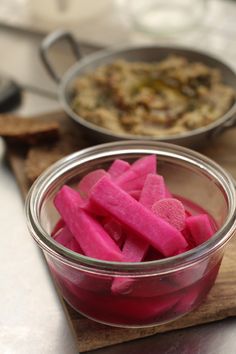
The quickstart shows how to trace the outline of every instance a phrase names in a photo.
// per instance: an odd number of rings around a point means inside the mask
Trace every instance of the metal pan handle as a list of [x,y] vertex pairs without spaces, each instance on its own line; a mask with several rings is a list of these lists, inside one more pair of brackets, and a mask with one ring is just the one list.
[[80,59],[81,55],[79,47],[76,40],[72,34],[66,31],[62,30],[58,30],[49,34],[42,42],[40,48],[40,56],[43,63],[47,71],[52,78],[52,79],[58,83],[60,82],[61,78],[58,74],[54,67],[52,62],[49,57],[49,51],[52,46],[58,42],[62,40],[63,40],[67,41],[71,48],[72,52],[76,59],[76,61]]

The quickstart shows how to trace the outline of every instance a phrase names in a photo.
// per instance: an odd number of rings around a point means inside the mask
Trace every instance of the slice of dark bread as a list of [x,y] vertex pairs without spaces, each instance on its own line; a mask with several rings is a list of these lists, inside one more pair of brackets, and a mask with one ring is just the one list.
[[59,141],[58,143],[31,147],[28,152],[25,162],[25,172],[28,179],[30,183],[33,183],[36,178],[47,168],[55,162],[70,153],[76,150],[76,148],[73,149],[70,144],[65,144],[64,141]]
[[7,142],[33,145],[44,142],[55,140],[59,135],[59,124],[57,121],[49,120],[44,120],[36,118],[32,119],[18,117],[11,115],[5,114],[0,116],[0,135],[7,140]]
[[82,149],[86,147],[91,146],[91,142],[86,138],[80,130],[78,126],[64,115],[62,117],[58,117],[59,129],[60,135],[59,139],[53,142],[44,144],[40,144],[33,146],[31,146],[28,150],[25,161],[25,173],[29,181],[29,183],[33,183],[36,178],[47,168],[55,162],[67,155],[71,153]]
[[[18,159],[22,161],[23,169],[21,172],[24,176],[25,181],[27,181],[27,186],[31,185],[38,176],[47,168],[62,157],[86,147],[91,146],[91,142],[87,138],[80,129],[79,126],[70,119],[62,112],[53,112],[48,114],[40,115],[30,118],[24,118],[8,115],[0,115],[0,134],[6,141],[9,154],[10,163],[15,166],[14,162]],[[17,172],[19,164],[17,164]]]

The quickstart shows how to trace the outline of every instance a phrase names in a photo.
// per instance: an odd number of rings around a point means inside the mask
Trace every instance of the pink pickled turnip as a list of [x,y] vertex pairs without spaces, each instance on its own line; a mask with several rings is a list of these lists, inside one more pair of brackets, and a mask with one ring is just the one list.
[[55,239],[57,242],[66,247],[69,242],[73,239],[73,235],[70,231],[67,226],[65,226],[56,234]]
[[184,237],[189,245],[190,249],[194,248],[196,246],[191,234],[190,230],[185,226],[185,227],[181,232]]
[[129,235],[127,236],[122,249],[122,252],[124,259],[125,262],[141,262],[143,259],[146,253],[149,246],[149,243],[145,240],[129,233]]
[[94,206],[90,201],[91,200],[87,199],[80,205],[81,209],[82,209],[95,217],[106,217],[108,216],[107,212],[105,212],[103,208],[99,208],[98,206]]
[[165,198],[166,196],[166,188],[165,184],[164,179],[162,176],[155,174],[148,174],[145,180],[143,188],[141,192],[140,199],[139,198],[140,203],[147,207],[149,209],[151,209],[153,204],[161,199]]
[[[169,281],[169,277],[164,277],[166,276],[161,277],[151,276],[153,277],[134,278],[120,277],[114,278],[112,286],[113,286],[113,292],[117,294],[121,294],[130,297],[149,298],[159,296],[157,297],[167,296],[176,293],[176,289],[174,285]],[[117,288],[114,288],[114,284],[115,284]]]
[[83,252],[80,246],[76,240],[74,239],[76,238],[72,238],[69,243],[68,243],[66,247],[75,252],[81,254],[83,254]]
[[[125,262],[141,262],[143,259],[148,249],[149,245],[146,240],[136,237],[131,237],[129,233],[129,236],[127,236],[122,249],[122,253],[124,261]],[[113,280],[111,288],[112,292],[116,294],[117,293],[124,294],[128,293],[132,290],[132,286],[134,279],[126,277],[125,278],[121,277],[117,277]]]
[[114,219],[109,217],[110,218],[106,218],[106,220],[103,224],[103,226],[106,231],[119,246],[121,246],[123,243],[125,236],[124,232],[120,223]]
[[[165,197],[166,193],[166,188],[164,182],[163,177],[155,174],[148,174],[145,180],[143,188],[141,192],[139,202],[144,206],[150,210],[155,201]],[[149,243],[145,240],[140,239],[136,237],[130,237],[128,236],[125,241],[122,251],[123,256],[125,261],[130,262],[141,262],[145,256],[149,247]]]
[[61,230],[65,225],[65,224],[64,220],[60,218],[55,225],[51,233],[51,236],[54,238],[60,229]]
[[132,196],[134,199],[139,200],[140,199],[141,191],[142,190],[132,190],[128,192],[130,196]]
[[89,193],[92,187],[96,184],[98,180],[105,176],[111,177],[110,176],[105,170],[101,169],[97,169],[89,173],[83,177],[80,181],[78,185],[78,190],[80,194],[80,195],[84,201],[84,203],[81,202],[81,208],[85,210],[90,213],[97,215],[101,215],[104,216],[104,212],[98,208],[93,208],[90,204],[88,198]]
[[130,164],[126,161],[119,159],[114,160],[114,161],[109,168],[107,172],[109,173],[112,179],[114,179],[120,176],[125,172],[130,169]]
[[64,186],[57,194],[54,201],[56,208],[61,215],[67,226],[79,244],[86,256],[109,261],[122,261],[123,259],[121,251],[117,245],[105,231],[101,225],[84,210],[80,208],[80,205],[82,200],[79,193],[67,186]]
[[[155,174],[148,174],[145,180],[143,188],[141,191],[139,202],[147,208],[151,210],[151,208],[154,202],[160,199],[165,198],[166,194],[166,188],[163,177]],[[124,257],[124,261],[129,262],[141,262],[144,258],[149,248],[149,243],[145,240],[140,239],[137,237],[131,237],[128,235],[125,241],[123,246],[122,253]],[[132,290],[132,280],[125,278],[118,278],[120,277],[114,279],[111,290],[115,293],[126,293]]]
[[[139,174],[143,172],[146,176],[148,173],[156,173],[157,167],[157,160],[155,155],[148,155],[138,159],[131,165],[131,169]],[[149,171],[151,172],[148,172]]]
[[90,202],[102,208],[118,220],[139,237],[151,244],[155,248],[167,257],[176,254],[182,250],[184,251],[188,245],[181,233],[168,223],[157,216],[156,216],[119,187],[112,182],[109,178],[103,176],[92,189],[90,193]]
[[154,155],[149,155],[147,156],[139,159],[134,162],[129,169],[117,178],[115,180],[116,184],[126,191],[137,190],[142,189],[145,180],[147,175],[150,173],[156,173],[156,156]]
[[83,199],[86,199],[90,190],[97,181],[101,178],[106,175],[109,176],[107,172],[105,170],[101,169],[97,169],[85,175],[80,181],[78,185],[78,189],[80,194]]
[[154,214],[160,217],[167,222],[173,226],[178,230],[181,231],[184,229],[185,225],[186,214],[185,213],[185,209],[183,205],[178,199],[172,198],[164,198],[154,203],[151,208]]
[[199,245],[203,243],[213,236],[215,232],[211,221],[208,215],[206,214],[199,214],[197,215],[191,216],[186,219],[186,225],[191,234],[193,240],[196,245]]
[[[143,188],[141,191],[139,202],[147,208],[150,209],[154,201],[158,200],[165,197],[165,186],[163,178],[164,177],[153,174],[148,174],[145,180]],[[130,262],[138,262],[142,261],[149,247],[149,243],[145,240],[141,240],[136,237],[127,237],[123,247],[122,252],[124,256],[125,261]]]

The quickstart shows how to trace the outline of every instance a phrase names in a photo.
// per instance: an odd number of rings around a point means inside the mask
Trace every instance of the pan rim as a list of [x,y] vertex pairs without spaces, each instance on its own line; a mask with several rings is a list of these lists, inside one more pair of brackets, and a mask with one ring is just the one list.
[[85,120],[84,118],[75,113],[68,102],[66,97],[69,84],[78,76],[80,71],[93,63],[99,62],[98,66],[101,65],[100,61],[104,59],[105,60],[111,58],[115,55],[123,54],[139,50],[166,51],[171,51],[191,55],[198,55],[206,60],[214,61],[217,66],[223,67],[236,79],[236,73],[230,66],[216,56],[206,52],[189,47],[176,45],[173,46],[169,45],[152,45],[122,45],[100,50],[83,58],[70,67],[63,76],[59,86],[59,98],[67,115],[77,123],[92,131],[95,131],[103,135],[105,135],[114,139],[125,140],[129,139],[134,140],[143,140],[145,137],[155,141],[172,142],[181,139],[196,137],[199,135],[213,132],[215,129],[220,127],[224,128],[224,123],[225,123],[236,117],[236,99],[235,101],[227,112],[221,117],[206,126],[202,127],[178,134],[160,137],[145,136],[143,135],[119,134]]

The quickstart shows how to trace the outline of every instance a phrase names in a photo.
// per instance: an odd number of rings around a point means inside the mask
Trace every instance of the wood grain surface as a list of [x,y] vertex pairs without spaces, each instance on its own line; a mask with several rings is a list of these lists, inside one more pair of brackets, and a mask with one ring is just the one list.
[[[196,310],[181,318],[169,324],[147,328],[139,329],[130,329],[114,328],[94,322],[83,317],[77,313],[68,305],[62,299],[66,314],[78,342],[79,352],[83,352],[108,346],[119,343],[153,335],[153,334],[160,333],[211,322],[236,315],[236,273],[235,269],[236,249],[236,239],[233,238],[227,248],[221,268],[216,282],[209,294],[206,301]],[[231,129],[223,134],[212,142],[209,142],[210,146],[201,149],[200,152],[216,161],[236,178],[236,129]],[[25,149],[14,148],[13,146],[7,145],[8,158],[14,174],[17,180],[23,196],[25,196],[30,186],[30,184],[25,173],[25,163],[27,155]],[[43,119],[53,119],[58,118],[63,125],[70,124],[64,114],[60,113],[46,115],[41,117]],[[81,136],[80,147],[92,145]],[[61,296],[58,289],[58,295]]]

